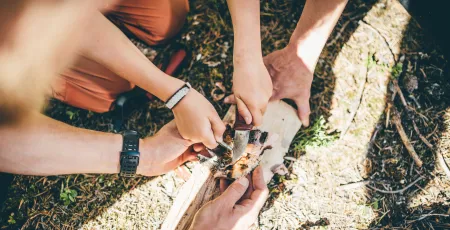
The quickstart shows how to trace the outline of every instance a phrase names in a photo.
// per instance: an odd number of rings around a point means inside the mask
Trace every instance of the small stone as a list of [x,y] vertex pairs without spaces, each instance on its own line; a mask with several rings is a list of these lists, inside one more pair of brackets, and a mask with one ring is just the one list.
[[403,80],[403,83],[406,90],[410,93],[418,89],[418,84],[419,84],[417,76],[410,74],[406,74]]

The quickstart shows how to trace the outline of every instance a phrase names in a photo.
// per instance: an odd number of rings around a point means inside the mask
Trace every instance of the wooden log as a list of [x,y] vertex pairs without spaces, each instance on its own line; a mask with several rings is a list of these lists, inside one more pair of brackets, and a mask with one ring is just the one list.
[[[213,177],[211,169],[214,165],[214,158],[211,159],[196,166],[190,178],[181,188],[162,226],[161,230],[172,230],[176,229],[181,230],[189,229],[195,214],[205,203],[213,199],[219,195],[219,187],[217,182]],[[283,164],[284,158],[295,135],[302,125],[294,108],[282,101],[270,102],[263,119],[263,125],[257,128],[263,131],[267,131],[269,135],[265,145],[269,145],[273,148],[265,150],[260,164],[263,168],[264,177],[267,184],[269,183],[273,175],[272,170],[281,164]],[[225,123],[232,124],[234,123],[236,108],[232,105],[223,120]]]

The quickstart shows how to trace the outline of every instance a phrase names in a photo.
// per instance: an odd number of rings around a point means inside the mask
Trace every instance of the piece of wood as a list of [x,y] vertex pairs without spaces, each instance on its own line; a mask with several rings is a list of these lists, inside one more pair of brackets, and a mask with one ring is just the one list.
[[[189,180],[181,188],[162,226],[161,230],[169,230],[178,229],[180,230],[189,229],[195,214],[205,203],[213,199],[219,195],[218,183],[211,172],[211,169],[214,165],[214,158],[212,158],[196,166]],[[266,183],[269,183],[273,175],[272,170],[279,165],[283,164],[284,158],[295,135],[302,125],[298,118],[296,110],[284,102],[279,101],[269,103],[263,119],[263,125],[257,128],[269,133],[268,139],[265,144],[272,146],[272,149],[266,149],[262,157],[260,165],[262,166],[264,176]],[[230,124],[234,123],[236,110],[235,106],[231,106],[224,118],[224,122]]]

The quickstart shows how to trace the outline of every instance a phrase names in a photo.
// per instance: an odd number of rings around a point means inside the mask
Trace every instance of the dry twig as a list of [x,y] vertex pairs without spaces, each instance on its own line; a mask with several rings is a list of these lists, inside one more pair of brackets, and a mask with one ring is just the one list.
[[419,137],[424,143],[428,147],[432,150],[433,150],[433,146],[421,133],[419,129],[414,120],[412,120],[413,125],[414,129],[419,136]]
[[402,141],[410,155],[414,160],[414,161],[418,167],[422,167],[423,163],[422,161],[416,152],[405,132],[400,120],[399,116],[394,106],[394,112],[392,117],[392,121],[395,125],[400,136]]
[[340,139],[344,139],[343,138],[349,129],[353,121],[362,102],[363,95],[366,83],[367,83],[368,75],[369,71],[369,67],[367,67],[365,76],[358,88],[357,100],[354,105],[355,105],[349,118],[346,123],[344,130],[342,131],[340,135]]
[[375,187],[368,184],[366,186],[378,192],[387,194],[391,194],[402,193],[414,185],[419,181],[424,178],[426,178],[423,176],[421,176],[414,181],[402,189],[391,191],[379,189]]
[[393,51],[393,50],[386,37],[381,34],[375,27],[363,20],[361,20],[357,22],[361,25],[365,25],[376,34],[380,37],[381,37],[384,42],[389,50],[393,58],[394,62],[396,62],[396,56]]
[[364,186],[370,183],[372,181],[368,180],[365,180],[367,181],[362,181],[350,183],[348,184],[342,185],[336,188],[337,191],[340,191],[354,189]]
[[400,97],[402,103],[409,112],[411,110],[407,102],[406,101],[401,89],[400,88],[398,84],[398,82],[395,78],[394,80],[392,80],[395,91]]

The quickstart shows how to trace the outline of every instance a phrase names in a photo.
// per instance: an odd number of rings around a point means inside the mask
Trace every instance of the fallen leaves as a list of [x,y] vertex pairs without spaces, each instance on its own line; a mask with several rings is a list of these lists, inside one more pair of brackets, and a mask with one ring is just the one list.
[[223,82],[217,82],[216,81],[215,86],[211,92],[211,97],[212,97],[214,101],[218,101],[222,100],[225,96],[226,92],[226,88],[224,87]]

